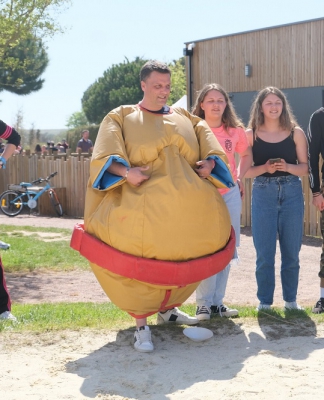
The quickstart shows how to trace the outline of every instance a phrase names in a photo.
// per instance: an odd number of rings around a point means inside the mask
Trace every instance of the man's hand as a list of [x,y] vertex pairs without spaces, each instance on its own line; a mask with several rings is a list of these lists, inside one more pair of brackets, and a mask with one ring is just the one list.
[[130,168],[126,178],[127,182],[134,186],[139,186],[144,182],[150,178],[150,177],[144,174],[143,175],[143,171],[147,171],[149,168],[149,166],[146,166],[142,167],[138,167]]
[[195,168],[196,173],[202,178],[206,178],[210,175],[212,170],[215,166],[215,162],[213,159],[209,159],[207,160],[203,160],[196,162],[196,164],[198,167],[199,168]]
[[323,211],[324,209],[324,199],[322,194],[319,195],[315,197],[313,197],[312,203],[319,211]]

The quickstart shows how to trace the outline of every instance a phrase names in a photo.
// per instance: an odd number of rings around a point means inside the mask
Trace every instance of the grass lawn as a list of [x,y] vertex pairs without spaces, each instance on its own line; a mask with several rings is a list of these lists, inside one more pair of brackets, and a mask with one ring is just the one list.
[[[0,332],[3,331],[21,332],[26,331],[40,332],[71,330],[79,330],[87,328],[93,329],[116,330],[134,327],[134,319],[111,303],[107,303],[102,304],[94,303],[62,303],[30,305],[14,304],[12,310],[13,314],[17,317],[19,323],[15,323],[8,321],[0,321]],[[239,317],[235,318],[223,318],[217,317],[213,318],[209,321],[205,321],[199,324],[213,330],[228,330],[228,332],[244,323],[271,325],[278,329],[284,326],[294,327],[309,334],[317,324],[322,324],[324,321],[324,314],[316,315],[312,314],[310,308],[303,311],[290,311],[285,313],[282,309],[277,309],[260,313],[255,312],[255,307],[236,307],[239,311]],[[181,306],[181,309],[191,315],[195,315],[195,304]],[[149,325],[156,325],[156,314],[148,318]],[[173,324],[167,324],[162,326],[172,329]]]
[[70,248],[71,229],[47,228],[21,226],[0,225],[0,239],[5,242],[10,244],[11,248],[7,251],[1,250],[1,256],[6,272],[28,272],[42,269],[43,270],[49,269],[53,271],[69,271],[77,269],[85,270],[89,269],[88,261],[76,251]]
[[[25,272],[41,270],[61,271],[82,270],[89,270],[88,261],[70,248],[71,229],[66,229],[0,225],[0,239],[11,244],[10,250],[0,252],[6,272]],[[9,331],[27,331],[40,332],[66,330],[79,330],[84,328],[117,330],[134,327],[134,320],[126,313],[120,310],[111,303],[102,304],[92,303],[63,303],[41,304],[34,305],[30,304],[13,304],[12,312],[18,319],[18,323],[13,323],[9,321],[0,321],[0,332]],[[216,317],[199,325],[215,330],[228,329],[228,332],[246,322],[271,324],[275,327],[290,325],[311,331],[316,325],[324,322],[324,315],[313,315],[310,308],[302,312],[298,311],[290,311],[285,313],[282,309],[257,313],[254,307],[244,307],[232,305],[239,310],[239,318],[232,319]],[[195,315],[195,304],[188,304],[180,308],[191,315]],[[149,325],[154,325],[157,317],[152,315],[149,319]],[[170,325],[166,325],[167,329],[175,329]]]

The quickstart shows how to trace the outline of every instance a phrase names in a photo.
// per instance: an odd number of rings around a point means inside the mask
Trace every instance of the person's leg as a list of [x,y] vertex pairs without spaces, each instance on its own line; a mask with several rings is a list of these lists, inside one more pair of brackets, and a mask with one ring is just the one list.
[[4,273],[4,271],[1,258],[0,259],[0,314],[11,310],[11,303],[9,293],[6,284]]
[[278,185],[275,178],[258,177],[254,179],[252,191],[252,203],[251,207],[252,213],[252,229],[253,241],[256,252],[256,269],[257,291],[257,296],[260,302],[259,308],[267,308],[272,305],[275,286],[275,271],[274,267],[275,263],[276,243],[278,212]]
[[6,284],[4,273],[4,271],[1,258],[0,259],[0,319],[2,319],[16,321],[16,317],[11,313],[11,302],[9,293]]
[[[240,242],[240,230],[241,208],[241,198],[239,189],[237,184],[236,186],[222,196],[227,206],[230,216],[232,225],[234,229],[236,238],[236,247],[238,247]],[[213,301],[211,305],[219,307],[223,306],[223,299],[225,295],[228,279],[230,269],[231,265],[229,263],[224,270],[215,275],[216,279],[216,284],[213,296]],[[233,259],[238,259],[237,251],[236,250]],[[237,310],[233,310],[232,316],[237,314]],[[225,310],[223,314],[225,316]]]
[[301,248],[303,229],[304,203],[301,181],[298,177],[292,176],[286,178],[280,186],[279,193],[280,200],[279,213],[279,239],[281,254],[281,280],[282,284],[283,298],[286,303],[286,308],[297,308],[296,300],[299,276],[299,253]]
[[[316,303],[312,310],[313,313],[323,313],[324,311],[324,209],[321,213],[320,221],[322,240],[322,250],[320,260],[320,270],[318,274],[320,278],[320,297],[318,301]],[[321,191],[323,195],[324,190],[324,186],[322,182],[322,186]]]
[[151,333],[150,329],[147,325],[147,318],[136,318],[136,326],[137,328],[134,334],[134,347],[137,351],[142,352],[151,352],[154,350],[154,346],[152,342]]

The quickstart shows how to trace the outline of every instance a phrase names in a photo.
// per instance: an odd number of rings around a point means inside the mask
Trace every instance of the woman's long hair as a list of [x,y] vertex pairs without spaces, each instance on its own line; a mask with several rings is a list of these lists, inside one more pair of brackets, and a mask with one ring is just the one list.
[[255,133],[264,123],[264,115],[262,111],[262,103],[266,97],[270,94],[274,94],[281,100],[283,105],[282,112],[279,118],[279,123],[281,128],[285,130],[291,130],[298,125],[285,95],[281,90],[275,87],[270,86],[261,90],[257,95],[251,107],[250,115],[250,119],[248,124],[248,128],[252,129]]
[[225,91],[223,87],[215,83],[210,83],[212,84],[207,84],[198,92],[196,100],[194,105],[192,108],[192,113],[198,116],[203,119],[205,119],[205,111],[201,108],[201,104],[204,100],[208,92],[215,90],[219,92],[224,96],[226,104],[222,118],[222,122],[226,130],[231,127],[235,128],[240,127],[244,129],[244,125],[240,118],[237,116],[236,112],[227,92]]

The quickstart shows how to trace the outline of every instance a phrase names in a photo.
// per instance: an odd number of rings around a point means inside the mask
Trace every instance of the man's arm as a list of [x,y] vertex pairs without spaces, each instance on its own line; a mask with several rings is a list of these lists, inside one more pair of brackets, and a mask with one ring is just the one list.
[[324,140],[324,109],[316,111],[311,117],[307,131],[308,151],[309,173],[309,177],[310,187],[313,194],[317,194],[320,193],[319,161],[319,157],[321,150],[322,135]]

